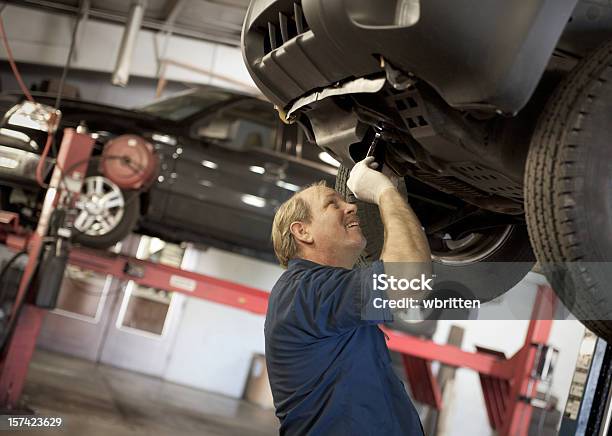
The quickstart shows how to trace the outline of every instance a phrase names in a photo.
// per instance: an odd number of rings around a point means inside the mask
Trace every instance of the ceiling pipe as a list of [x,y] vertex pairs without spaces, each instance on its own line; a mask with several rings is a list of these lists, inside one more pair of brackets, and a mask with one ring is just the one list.
[[125,87],[129,80],[131,60],[137,36],[143,21],[147,0],[134,0],[132,3],[125,29],[123,34],[115,67],[113,73],[111,81],[113,85]]

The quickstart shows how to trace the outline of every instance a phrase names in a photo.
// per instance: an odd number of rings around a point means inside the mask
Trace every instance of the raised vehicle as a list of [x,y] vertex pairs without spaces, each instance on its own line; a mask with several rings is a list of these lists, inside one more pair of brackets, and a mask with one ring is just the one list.
[[[260,90],[274,103],[282,120],[300,125],[308,137],[343,164],[337,175],[337,188],[347,194],[346,175],[354,163],[364,157],[372,142],[378,142],[376,157],[405,181],[407,197],[424,225],[438,269],[467,278],[483,300],[495,298],[521,280],[537,260],[564,304],[593,331],[611,341],[612,337],[612,157],[610,122],[612,115],[612,4],[582,0],[537,0],[525,2],[458,0],[451,3],[440,0],[347,1],[337,0],[251,0],[243,27],[242,49],[247,68]],[[361,205],[361,218],[369,243],[363,261],[378,257],[383,237],[381,223],[373,206]]]
[[[75,241],[92,248],[104,248],[114,244],[133,231],[174,242],[189,241],[273,261],[270,232],[275,207],[304,185],[323,179],[334,182],[335,161],[306,140],[301,130],[280,122],[271,104],[255,97],[212,87],[203,87],[164,99],[138,109],[130,110],[77,100],[61,99],[61,123],[55,137],[56,148],[61,141],[63,128],[83,125],[95,140],[94,155],[78,206]],[[1,209],[20,212],[22,223],[32,226],[36,224],[44,191],[36,181],[35,173],[47,135],[46,125],[36,121],[36,108],[19,94],[0,96],[0,108],[5,114],[0,130],[0,177]],[[109,140],[125,134],[138,135],[153,144],[160,162],[159,172],[153,183],[142,190],[121,189],[99,171],[100,156]],[[33,93],[36,103],[53,106],[56,97]],[[47,171],[53,160],[52,154],[46,165]]]

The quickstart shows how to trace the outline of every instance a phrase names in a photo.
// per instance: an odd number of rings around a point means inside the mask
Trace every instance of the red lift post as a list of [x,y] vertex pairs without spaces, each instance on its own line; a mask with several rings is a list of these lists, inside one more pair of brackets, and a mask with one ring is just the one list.
[[467,352],[455,346],[438,344],[432,341],[391,331],[384,329],[389,338],[388,347],[401,353],[409,382],[414,399],[437,409],[442,407],[440,389],[431,371],[431,361],[437,361],[448,366],[473,369],[479,373],[484,398],[490,425],[501,436],[516,436],[527,435],[532,412],[532,402],[534,398],[538,381],[535,376],[537,369],[548,350],[547,343],[552,325],[552,321],[557,300],[553,290],[548,286],[539,286],[531,317],[523,345],[510,359],[506,358],[502,353],[479,347],[477,352]]
[[[527,435],[532,409],[531,400],[538,382],[534,375],[549,336],[556,299],[550,287],[540,286],[523,346],[515,355],[508,359],[501,353],[482,348],[475,352],[465,351],[456,346],[437,344],[432,341],[395,332],[385,329],[389,348],[401,353],[414,399],[437,409],[443,408],[439,386],[431,371],[431,361],[437,361],[445,365],[473,369],[479,373],[490,424],[502,436],[514,436]],[[264,291],[208,276],[125,256],[79,248],[70,251],[69,264],[104,274],[109,274],[124,280],[132,280],[138,284],[183,294],[238,308],[262,315],[266,313],[269,294]],[[0,408],[7,410],[17,407],[45,310],[26,303],[19,317],[16,329],[0,361]],[[22,278],[17,297],[20,301],[26,298],[28,283],[36,268],[43,238],[49,218],[42,220],[35,233],[27,237],[18,231],[11,214],[0,213],[0,223],[9,228],[4,241],[7,246],[16,250],[28,248],[29,260]],[[87,158],[91,152],[92,139],[69,130],[65,134],[58,158],[59,168],[70,168],[84,176]],[[62,176],[60,169],[59,174],[52,183],[44,203],[48,211],[57,204],[59,180]]]
[[[26,378],[28,366],[34,350],[36,339],[42,323],[44,309],[28,304],[27,298],[33,298],[28,293],[38,267],[44,238],[47,234],[52,214],[60,202],[74,201],[80,192],[82,181],[85,177],[89,158],[93,148],[93,140],[90,136],[78,133],[73,129],[65,129],[63,138],[52,177],[47,190],[37,228],[28,238],[27,245],[28,261],[24,270],[7,325],[15,325],[15,331],[3,351],[0,362],[0,408],[7,410],[14,409],[17,405]],[[73,198],[66,198],[70,194]]]

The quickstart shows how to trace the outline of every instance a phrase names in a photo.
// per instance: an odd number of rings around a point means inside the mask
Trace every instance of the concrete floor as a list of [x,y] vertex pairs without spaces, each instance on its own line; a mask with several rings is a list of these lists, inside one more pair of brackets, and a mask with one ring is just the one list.
[[123,370],[37,349],[30,366],[23,397],[27,405],[41,416],[63,418],[62,428],[54,431],[48,429],[35,433],[21,430],[19,434],[50,434],[100,436],[122,436],[145,435],[150,436],[215,435],[278,435],[278,422],[272,410],[267,410],[246,402],[182,386]]

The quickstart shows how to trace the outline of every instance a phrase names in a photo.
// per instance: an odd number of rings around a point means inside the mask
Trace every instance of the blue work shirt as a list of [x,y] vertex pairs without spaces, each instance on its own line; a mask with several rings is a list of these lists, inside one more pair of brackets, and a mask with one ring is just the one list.
[[372,275],[384,273],[383,263],[378,261],[365,268],[347,269],[320,265],[304,259],[291,259],[286,270],[272,289],[265,323],[266,361],[281,435],[423,435],[422,428],[418,415],[401,382],[393,371],[384,333],[378,328],[377,323],[392,321],[392,316],[388,309],[376,309],[376,313],[372,313],[372,299],[385,296],[373,290]]

